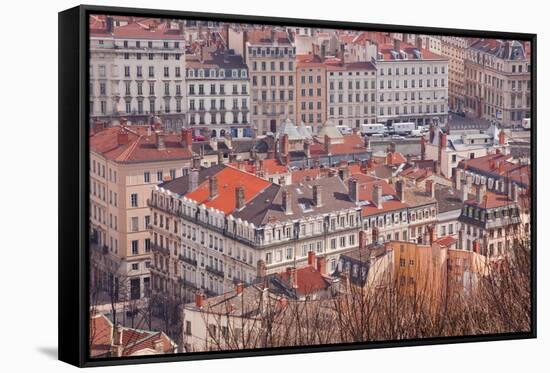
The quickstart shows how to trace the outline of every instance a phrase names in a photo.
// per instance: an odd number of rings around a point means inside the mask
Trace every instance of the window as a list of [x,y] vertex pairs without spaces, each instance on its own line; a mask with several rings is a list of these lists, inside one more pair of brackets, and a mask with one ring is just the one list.
[[144,171],[144,181],[145,183],[149,183],[150,181],[150,172],[146,171],[145,173]]
[[135,232],[139,230],[139,222],[138,217],[132,217],[131,220],[131,230]]
[[136,193],[132,193],[131,196],[131,207],[138,207],[138,194]]
[[138,255],[138,240],[132,240],[131,243],[131,247],[132,255]]
[[135,271],[139,270],[139,263],[133,263],[132,266],[132,270]]

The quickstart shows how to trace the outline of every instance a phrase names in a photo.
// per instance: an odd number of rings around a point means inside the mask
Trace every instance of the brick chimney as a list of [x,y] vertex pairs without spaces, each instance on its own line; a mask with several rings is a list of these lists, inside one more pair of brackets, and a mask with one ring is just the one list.
[[209,179],[209,199],[212,199],[218,196],[218,184],[217,177],[215,176],[211,176]]
[[435,189],[434,185],[433,180],[426,180],[425,185],[425,191],[427,196],[431,198],[435,198]]
[[330,137],[326,134],[325,133],[324,140],[324,151],[328,154],[330,155],[330,151],[331,141]]
[[359,240],[358,238],[359,249],[364,249],[366,246],[366,233],[364,230],[360,230],[359,233]]
[[309,251],[307,256],[307,260],[308,266],[314,267],[315,269],[316,261],[316,255],[314,251]]
[[239,186],[235,189],[236,207],[236,209],[239,210],[243,208],[245,204],[245,191],[243,185]]
[[432,245],[437,239],[437,235],[436,228],[434,225],[431,225],[427,227],[429,234],[429,244]]
[[292,199],[291,192],[288,190],[283,190],[282,193],[282,206],[285,213],[285,214],[290,215],[292,214]]
[[376,184],[373,187],[373,194],[372,199],[373,201],[376,205],[378,209],[382,209],[382,189],[380,185]]
[[401,202],[405,202],[404,183],[405,182],[401,179],[398,179],[395,184],[397,197]]
[[243,283],[240,282],[235,285],[235,289],[236,295],[239,295],[243,293],[244,286]]
[[486,193],[486,188],[485,184],[479,184],[476,193],[476,202],[477,204],[481,204]]
[[165,142],[165,137],[164,133],[160,130],[158,130],[155,132],[156,136],[156,146],[158,150],[164,150],[166,149]]
[[313,204],[315,207],[319,207],[322,206],[322,186],[320,185],[315,184],[312,188],[313,190]]
[[192,148],[192,131],[188,129],[182,128],[181,131],[181,143],[183,147],[188,149],[190,152]]
[[281,154],[283,157],[283,158],[287,155],[288,155],[290,149],[289,148],[289,141],[288,134],[284,134],[282,139],[282,143]]
[[357,179],[352,177],[348,181],[348,187],[349,191],[348,192],[350,200],[354,202],[359,202],[359,183]]
[[117,135],[117,141],[118,145],[126,145],[129,141],[129,136],[127,131],[125,130],[120,130]]
[[201,291],[199,291],[195,293],[195,306],[198,308],[202,308],[204,304],[205,296]]
[[325,257],[317,257],[317,271],[320,272],[321,275],[326,275],[327,273],[327,261]]
[[499,133],[499,145],[505,145],[505,135],[504,130],[501,130]]
[[288,276],[288,281],[290,286],[294,289],[298,288],[297,270],[296,269],[295,267],[287,267],[286,272]]

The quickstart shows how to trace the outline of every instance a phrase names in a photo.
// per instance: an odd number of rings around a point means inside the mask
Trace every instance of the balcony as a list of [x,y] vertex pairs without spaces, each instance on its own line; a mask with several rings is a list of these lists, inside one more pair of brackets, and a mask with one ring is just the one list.
[[186,257],[180,254],[178,258],[182,261],[192,265],[195,266],[197,266],[197,261],[191,258]]
[[185,288],[197,289],[198,291],[199,287],[197,285],[192,282],[187,280],[183,278],[178,278],[178,283]]
[[151,250],[155,252],[158,252],[165,255],[170,255],[170,252],[168,248],[164,248],[157,244],[152,243],[151,246]]
[[221,270],[215,268],[208,265],[206,267],[207,272],[208,272],[223,278],[224,276],[224,272]]

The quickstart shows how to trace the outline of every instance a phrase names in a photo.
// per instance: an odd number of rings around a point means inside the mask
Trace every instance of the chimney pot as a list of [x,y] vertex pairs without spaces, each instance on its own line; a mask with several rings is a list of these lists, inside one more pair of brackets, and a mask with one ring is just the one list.
[[195,295],[195,304],[197,308],[202,308],[204,304],[205,297],[203,293],[199,291]]

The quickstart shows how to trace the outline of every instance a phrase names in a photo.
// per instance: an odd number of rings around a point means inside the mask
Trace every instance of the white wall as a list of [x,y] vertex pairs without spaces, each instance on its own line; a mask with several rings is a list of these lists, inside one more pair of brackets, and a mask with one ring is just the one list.
[[[10,58],[1,59],[2,71],[12,72],[3,76],[4,129],[17,127],[17,136],[25,141],[6,141],[0,149],[5,174],[11,176],[3,183],[10,183],[3,190],[3,255],[4,265],[1,270],[3,331],[8,338],[1,339],[4,370],[76,371],[55,360],[57,341],[57,30],[57,11],[77,5],[78,1],[59,1],[55,2],[10,2],[6,4],[5,16],[0,26],[2,32],[4,50],[17,52]],[[550,246],[550,239],[542,237],[543,227],[549,223],[540,210],[550,207],[550,193],[539,193],[539,286],[538,290],[539,340],[463,344],[288,356],[217,360],[159,365],[144,365],[113,368],[112,372],[181,372],[183,368],[189,371],[211,372],[250,371],[274,372],[306,370],[320,372],[337,371],[368,362],[370,371],[385,371],[458,372],[475,371],[496,372],[543,371],[548,364],[549,337],[548,298],[550,272],[541,270],[550,257],[545,247]],[[200,2],[127,0],[107,1],[88,0],[87,3],[136,7],[162,8],[239,14],[265,15],[397,24],[531,32],[539,32],[539,104],[539,123],[547,123],[550,118],[544,112],[544,105],[550,98],[544,87],[550,86],[550,74],[542,67],[550,58],[550,27],[542,3],[528,0],[520,3],[511,1],[491,2],[464,0],[453,6],[445,6],[440,2],[395,0],[391,2],[360,3],[350,0],[311,3],[286,0],[267,2],[210,0]],[[550,152],[543,142],[550,137],[550,126],[539,125],[539,165],[550,164]],[[550,171],[540,166],[538,178],[539,185],[550,185]],[[32,197],[33,215],[21,207],[23,201],[28,206]],[[32,182],[17,182],[31,177]],[[33,260],[23,261],[29,254]],[[28,97],[37,98],[32,103]]]

